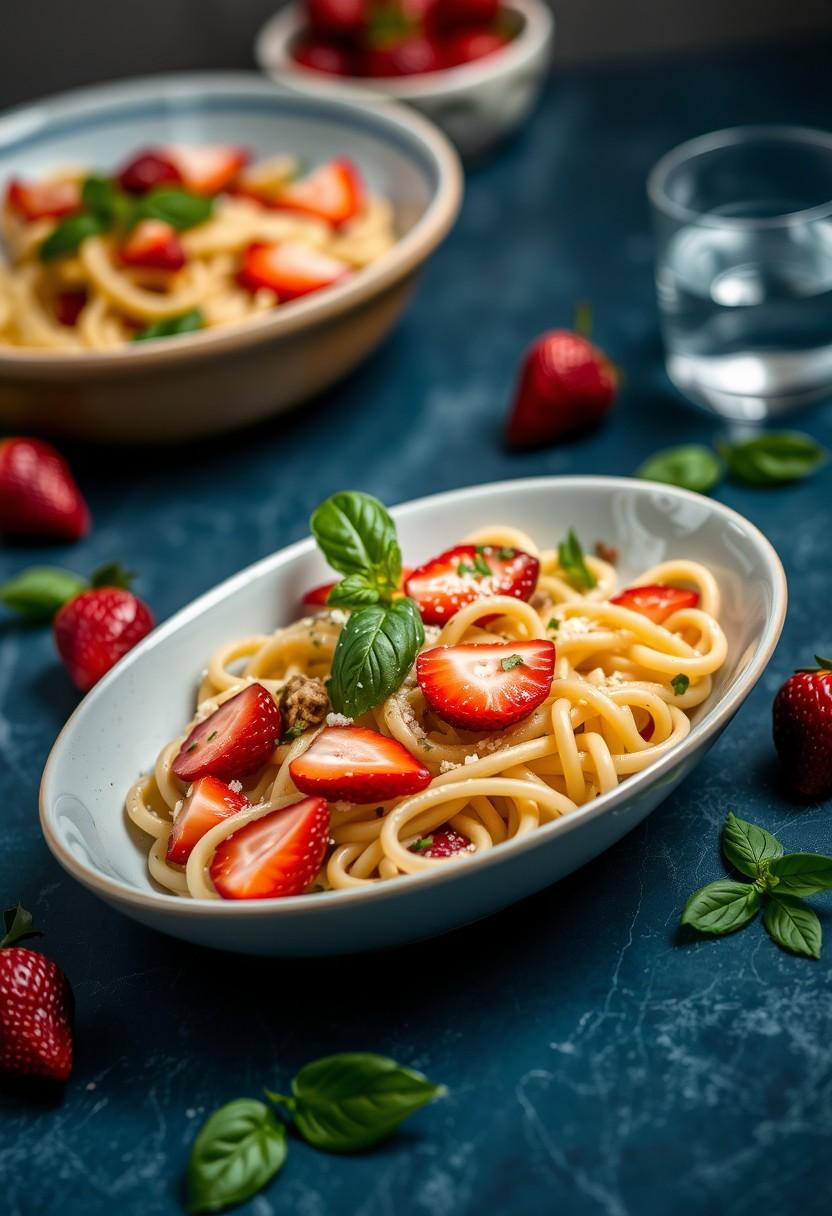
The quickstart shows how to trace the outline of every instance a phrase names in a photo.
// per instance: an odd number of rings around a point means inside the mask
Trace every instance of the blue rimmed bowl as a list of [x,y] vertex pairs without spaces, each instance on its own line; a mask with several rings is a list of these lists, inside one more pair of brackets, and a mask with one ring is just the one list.
[[179,337],[99,352],[55,353],[0,345],[0,425],[116,442],[181,441],[246,425],[304,401],[345,375],[380,343],[404,307],[419,269],[452,227],[462,200],[462,176],[458,158],[444,137],[419,115],[398,106],[367,107],[329,97],[288,95],[255,74],[198,73],[141,79],[69,93],[12,110],[0,119],[0,191],[11,176],[38,177],[57,165],[81,163],[105,171],[122,162],[131,150],[155,143],[190,142],[243,144],[260,156],[286,152],[313,164],[343,154],[356,160],[371,190],[392,200],[398,241],[388,253],[344,282],[244,322]]

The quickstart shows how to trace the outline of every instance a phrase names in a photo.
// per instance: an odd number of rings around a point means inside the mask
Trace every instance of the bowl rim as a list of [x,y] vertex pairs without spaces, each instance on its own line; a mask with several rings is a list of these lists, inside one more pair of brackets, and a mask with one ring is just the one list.
[[[442,492],[411,500],[390,509],[395,521],[431,506],[451,509],[473,491],[493,497],[509,495],[519,487],[543,494],[550,490],[590,487],[602,492],[624,490],[636,494],[661,491],[673,499],[700,505],[706,501],[717,516],[742,528],[761,553],[772,590],[772,608],[747,667],[679,744],[628,781],[576,810],[529,833],[460,863],[485,870],[595,819],[624,798],[660,780],[665,773],[721,731],[747,697],[765,669],[779,639],[785,618],[788,594],[784,567],[773,545],[750,520],[720,502],[677,487],[625,477],[598,475],[567,475],[514,479]],[[89,713],[103,691],[158,643],[259,575],[315,550],[314,540],[309,536],[257,561],[191,601],[158,627],[131,651],[82,699],[57,736],[45,764],[39,789],[39,820],[48,848],[66,871],[90,890],[106,899],[148,911],[169,910],[172,915],[230,918],[325,914],[330,905],[382,900],[420,890],[420,886],[441,886],[456,879],[456,865],[405,876],[403,882],[386,882],[348,889],[274,899],[239,901],[184,899],[159,891],[140,892],[129,884],[108,877],[78,860],[63,844],[51,822],[48,805],[52,772],[79,715]]]
[[256,35],[254,47],[255,58],[262,71],[272,79],[286,85],[297,83],[303,90],[379,102],[389,98],[410,102],[459,94],[478,84],[495,81],[514,72],[553,40],[556,26],[554,15],[544,0],[502,0],[503,7],[520,16],[522,24],[518,33],[505,47],[479,60],[434,72],[392,78],[344,77],[329,76],[298,64],[288,53],[289,43],[304,26],[300,0],[291,0],[267,20]]
[[435,188],[421,216],[388,252],[344,282],[262,315],[176,338],[175,344],[163,339],[103,351],[52,353],[33,348],[0,348],[0,375],[37,379],[79,380],[95,374],[133,373],[152,367],[209,359],[318,326],[388,290],[416,269],[448,234],[461,208],[464,181],[460,158],[446,137],[429,121],[410,108],[393,103],[378,108],[350,98],[293,93],[254,71],[165,73],[96,85],[50,96],[0,113],[0,154],[11,139],[39,130],[47,132],[50,124],[70,107],[81,113],[100,113],[113,104],[118,108],[130,102],[163,98],[180,100],[195,96],[268,98],[288,108],[318,110],[337,127],[359,126],[374,130],[382,140],[398,133],[404,143],[403,155],[412,156],[413,145],[417,145],[435,175]]

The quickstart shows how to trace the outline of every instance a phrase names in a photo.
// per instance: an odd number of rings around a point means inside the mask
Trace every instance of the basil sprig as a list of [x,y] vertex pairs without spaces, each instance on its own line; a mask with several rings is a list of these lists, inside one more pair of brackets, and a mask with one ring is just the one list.
[[570,529],[565,540],[558,545],[558,559],[559,565],[568,582],[576,589],[585,591],[593,589],[597,584],[597,579],[586,563],[583,550],[574,530]]
[[328,597],[328,605],[351,610],[336,645],[328,688],[333,710],[355,718],[377,705],[399,687],[412,666],[424,641],[424,629],[416,602],[398,593],[401,571],[401,553],[394,524],[385,507],[376,498],[358,491],[344,491],[330,497],[314,511],[309,526],[329,564],[344,577],[333,587]]
[[711,449],[700,445],[683,445],[658,452],[651,456],[637,469],[635,476],[639,478],[672,485],[705,494],[716,485],[722,474],[721,464]]
[[707,884],[689,897],[682,914],[682,922],[701,932],[717,935],[731,933],[747,925],[764,905],[763,923],[773,941],[784,949],[806,957],[820,958],[823,931],[817,913],[799,897],[832,889],[832,858],[812,853],[785,854],[781,843],[766,830],[728,813],[721,837],[722,852],[728,862],[740,873],[753,881],[749,883],[726,879]]
[[203,327],[204,317],[200,309],[196,308],[183,314],[164,318],[150,324],[138,331],[133,336],[132,341],[143,341],[179,335],[197,331]]
[[81,212],[61,219],[50,234],[41,244],[38,250],[38,256],[41,261],[48,262],[75,252],[84,240],[91,236],[97,235],[104,231],[106,226],[96,215]]
[[801,479],[815,472],[826,460],[826,450],[810,436],[798,433],[765,433],[733,444],[720,444],[717,449],[727,465],[732,476],[738,480],[752,486],[767,486],[781,484]]
[[[321,1151],[344,1153],[366,1149],[393,1133],[403,1120],[447,1091],[420,1074],[378,1054],[351,1052],[326,1057],[305,1065],[291,1081],[291,1093],[286,1095],[266,1090],[265,1095],[306,1142]],[[214,1112],[200,1130],[193,1146],[187,1174],[188,1204],[190,1212],[216,1212],[246,1200],[264,1188],[280,1170],[288,1154],[286,1127],[269,1105],[253,1099],[236,1099]]]

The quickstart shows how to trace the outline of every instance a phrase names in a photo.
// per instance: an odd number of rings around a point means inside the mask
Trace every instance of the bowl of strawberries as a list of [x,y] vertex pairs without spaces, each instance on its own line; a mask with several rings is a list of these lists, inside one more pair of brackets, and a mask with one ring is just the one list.
[[525,121],[541,90],[551,58],[555,24],[545,0],[294,0],[267,21],[257,39],[255,53],[262,71],[284,86],[319,95],[337,95],[367,102],[392,99],[413,105],[438,125],[466,156],[483,152]]

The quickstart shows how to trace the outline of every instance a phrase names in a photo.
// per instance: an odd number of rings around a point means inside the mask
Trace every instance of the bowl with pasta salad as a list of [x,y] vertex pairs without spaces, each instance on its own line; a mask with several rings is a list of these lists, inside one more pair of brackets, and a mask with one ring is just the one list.
[[97,87],[11,111],[0,122],[0,422],[104,441],[177,441],[250,423],[312,397],[350,370],[380,342],[404,306],[421,265],[451,227],[461,202],[461,175],[456,157],[444,138],[417,116],[395,107],[373,110],[327,98],[285,96],[261,78],[247,74],[197,74]]

